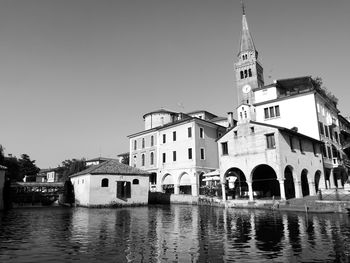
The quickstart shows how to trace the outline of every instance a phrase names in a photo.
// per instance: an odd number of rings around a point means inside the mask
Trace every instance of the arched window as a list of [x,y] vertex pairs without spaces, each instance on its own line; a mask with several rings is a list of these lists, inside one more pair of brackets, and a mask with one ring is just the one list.
[[107,178],[105,178],[101,180],[101,187],[108,187],[109,181]]
[[243,71],[240,71],[240,78],[243,79],[244,78]]
[[244,70],[244,78],[247,78],[248,76],[248,74],[247,70]]
[[150,165],[153,165],[154,163],[154,154],[152,151],[150,154]]
[[138,179],[134,179],[132,182],[132,184],[139,184],[139,180]]
[[249,77],[252,77],[252,72],[250,68],[249,71]]
[[142,166],[146,165],[145,164],[145,154],[142,154]]

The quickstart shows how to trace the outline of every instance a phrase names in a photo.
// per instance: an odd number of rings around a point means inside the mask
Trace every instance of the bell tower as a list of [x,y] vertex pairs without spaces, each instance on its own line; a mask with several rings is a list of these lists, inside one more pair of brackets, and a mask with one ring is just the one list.
[[248,105],[252,105],[254,102],[254,95],[253,90],[260,87],[264,86],[263,72],[263,68],[258,61],[258,52],[255,47],[252,37],[249,30],[245,12],[245,6],[242,0],[242,30],[240,44],[240,48],[235,65],[235,71],[238,103],[238,107],[243,104]]

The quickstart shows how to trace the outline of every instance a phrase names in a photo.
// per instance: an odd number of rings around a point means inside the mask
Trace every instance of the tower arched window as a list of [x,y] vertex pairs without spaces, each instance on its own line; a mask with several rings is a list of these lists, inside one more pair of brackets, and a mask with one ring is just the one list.
[[244,78],[247,78],[248,76],[248,74],[247,70],[244,70]]
[[243,79],[244,77],[243,71],[240,71],[240,78]]
[[252,77],[252,72],[250,68],[249,71],[249,77]]
[[101,181],[101,187],[108,187],[109,181],[107,178],[103,178]]

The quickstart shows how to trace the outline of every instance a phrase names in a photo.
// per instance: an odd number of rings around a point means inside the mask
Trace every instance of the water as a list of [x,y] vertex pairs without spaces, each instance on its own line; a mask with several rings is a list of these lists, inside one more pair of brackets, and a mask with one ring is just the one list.
[[0,262],[72,262],[76,261],[87,262],[350,262],[350,219],[348,215],[338,215],[334,214],[320,215],[286,213],[258,210],[240,210],[180,205],[156,206],[116,209],[54,208],[38,208],[18,209],[0,213]]

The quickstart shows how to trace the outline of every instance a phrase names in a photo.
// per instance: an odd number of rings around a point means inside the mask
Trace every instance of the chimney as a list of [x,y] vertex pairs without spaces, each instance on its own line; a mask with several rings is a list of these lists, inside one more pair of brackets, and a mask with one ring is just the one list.
[[232,128],[234,125],[233,116],[233,112],[228,112],[227,115],[228,124],[229,124],[228,128]]

